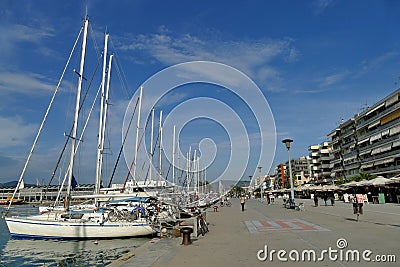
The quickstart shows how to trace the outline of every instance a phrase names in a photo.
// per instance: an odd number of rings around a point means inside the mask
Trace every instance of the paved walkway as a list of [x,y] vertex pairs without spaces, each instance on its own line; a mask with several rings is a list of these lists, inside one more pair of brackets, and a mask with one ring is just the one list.
[[[357,222],[351,204],[339,202],[334,206],[324,206],[314,207],[311,200],[296,200],[305,204],[305,211],[296,211],[283,208],[281,200],[271,206],[256,200],[247,200],[246,205],[246,210],[242,213],[238,199],[233,199],[232,207],[221,207],[218,212],[207,211],[207,216],[210,232],[194,240],[192,244],[187,246],[181,245],[182,239],[155,239],[121,258],[109,266],[141,266],[145,267],[217,266],[294,266],[397,266],[400,261],[400,204],[364,204],[364,213]],[[392,262],[380,263],[373,261],[378,254],[387,258],[395,255],[397,264]],[[286,258],[288,262],[280,261],[276,252],[283,249],[287,253],[280,258]],[[361,258],[364,250],[370,250],[371,254],[366,253],[366,257],[372,260],[368,263]],[[360,253],[360,262],[352,261],[352,253]],[[323,259],[315,263],[311,250],[316,252],[315,259]],[[261,260],[266,254],[258,251],[267,249],[267,259]],[[301,261],[303,254],[306,261]],[[295,260],[298,254],[299,261]],[[346,256],[351,261],[346,261]],[[307,260],[310,255],[311,261]],[[272,250],[276,251],[271,255]]]

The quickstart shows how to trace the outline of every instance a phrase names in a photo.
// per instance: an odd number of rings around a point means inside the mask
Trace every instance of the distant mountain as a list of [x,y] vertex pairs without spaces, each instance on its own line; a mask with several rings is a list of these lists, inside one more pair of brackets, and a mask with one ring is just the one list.
[[19,181],[9,181],[11,182],[1,183],[0,182],[0,186],[5,187],[16,187],[16,186],[18,182]]
[[[18,181],[9,181],[11,182],[1,183],[0,182],[0,187],[16,187],[18,183]],[[26,184],[25,182],[25,186],[34,186],[34,184]]]

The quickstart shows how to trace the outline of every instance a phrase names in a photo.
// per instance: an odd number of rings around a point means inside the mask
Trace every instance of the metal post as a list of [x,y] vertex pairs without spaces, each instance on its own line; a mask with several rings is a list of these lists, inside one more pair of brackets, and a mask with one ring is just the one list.
[[292,170],[291,166],[290,151],[290,145],[293,140],[289,139],[285,139],[281,142],[285,144],[288,151],[289,169],[290,184],[291,198],[289,203],[291,204],[289,205],[294,205],[294,190],[293,183]]

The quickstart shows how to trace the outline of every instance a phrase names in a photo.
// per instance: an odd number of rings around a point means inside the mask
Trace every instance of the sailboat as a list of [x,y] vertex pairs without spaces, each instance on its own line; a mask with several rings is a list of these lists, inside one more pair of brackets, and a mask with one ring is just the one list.
[[[13,216],[9,214],[5,215],[5,220],[10,233],[14,237],[20,237],[48,239],[85,239],[118,238],[150,235],[157,232],[150,219],[145,213],[144,208],[138,212],[137,206],[132,208],[123,210],[108,208],[102,208],[97,204],[95,209],[91,210],[83,209],[73,209],[70,204],[72,198],[73,174],[74,161],[76,152],[79,145],[80,139],[77,135],[77,128],[79,112],[80,99],[84,69],[87,36],[89,20],[86,18],[81,29],[83,33],[80,67],[78,74],[78,81],[73,128],[71,132],[71,152],[69,165],[66,174],[66,178],[68,178],[67,191],[64,201],[64,210],[55,209],[41,214],[25,216]],[[55,96],[55,92],[43,120],[18,182],[13,198],[23,181],[23,177],[29,160],[31,156]],[[102,161],[101,156],[102,151],[99,151],[97,161],[96,182],[94,196],[99,193],[100,187],[100,181],[99,176]],[[105,119],[100,119],[99,134],[103,133],[104,138],[104,127]],[[103,56],[107,57],[107,36],[106,34],[105,48]],[[105,73],[104,69],[106,60],[104,58],[102,85],[106,82],[104,81]],[[99,138],[99,149],[103,149],[103,144]],[[106,116],[102,106],[101,112],[101,116]],[[60,82],[56,89],[57,92]],[[109,65],[111,64],[111,56]]]

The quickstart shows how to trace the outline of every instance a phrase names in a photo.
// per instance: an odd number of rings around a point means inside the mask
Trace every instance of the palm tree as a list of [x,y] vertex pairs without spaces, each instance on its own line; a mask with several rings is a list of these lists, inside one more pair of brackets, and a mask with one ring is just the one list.
[[353,177],[352,181],[353,180],[359,182],[359,181],[366,180],[370,180],[377,177],[375,176],[377,175],[372,175],[368,173],[364,172],[360,172],[357,176]]

